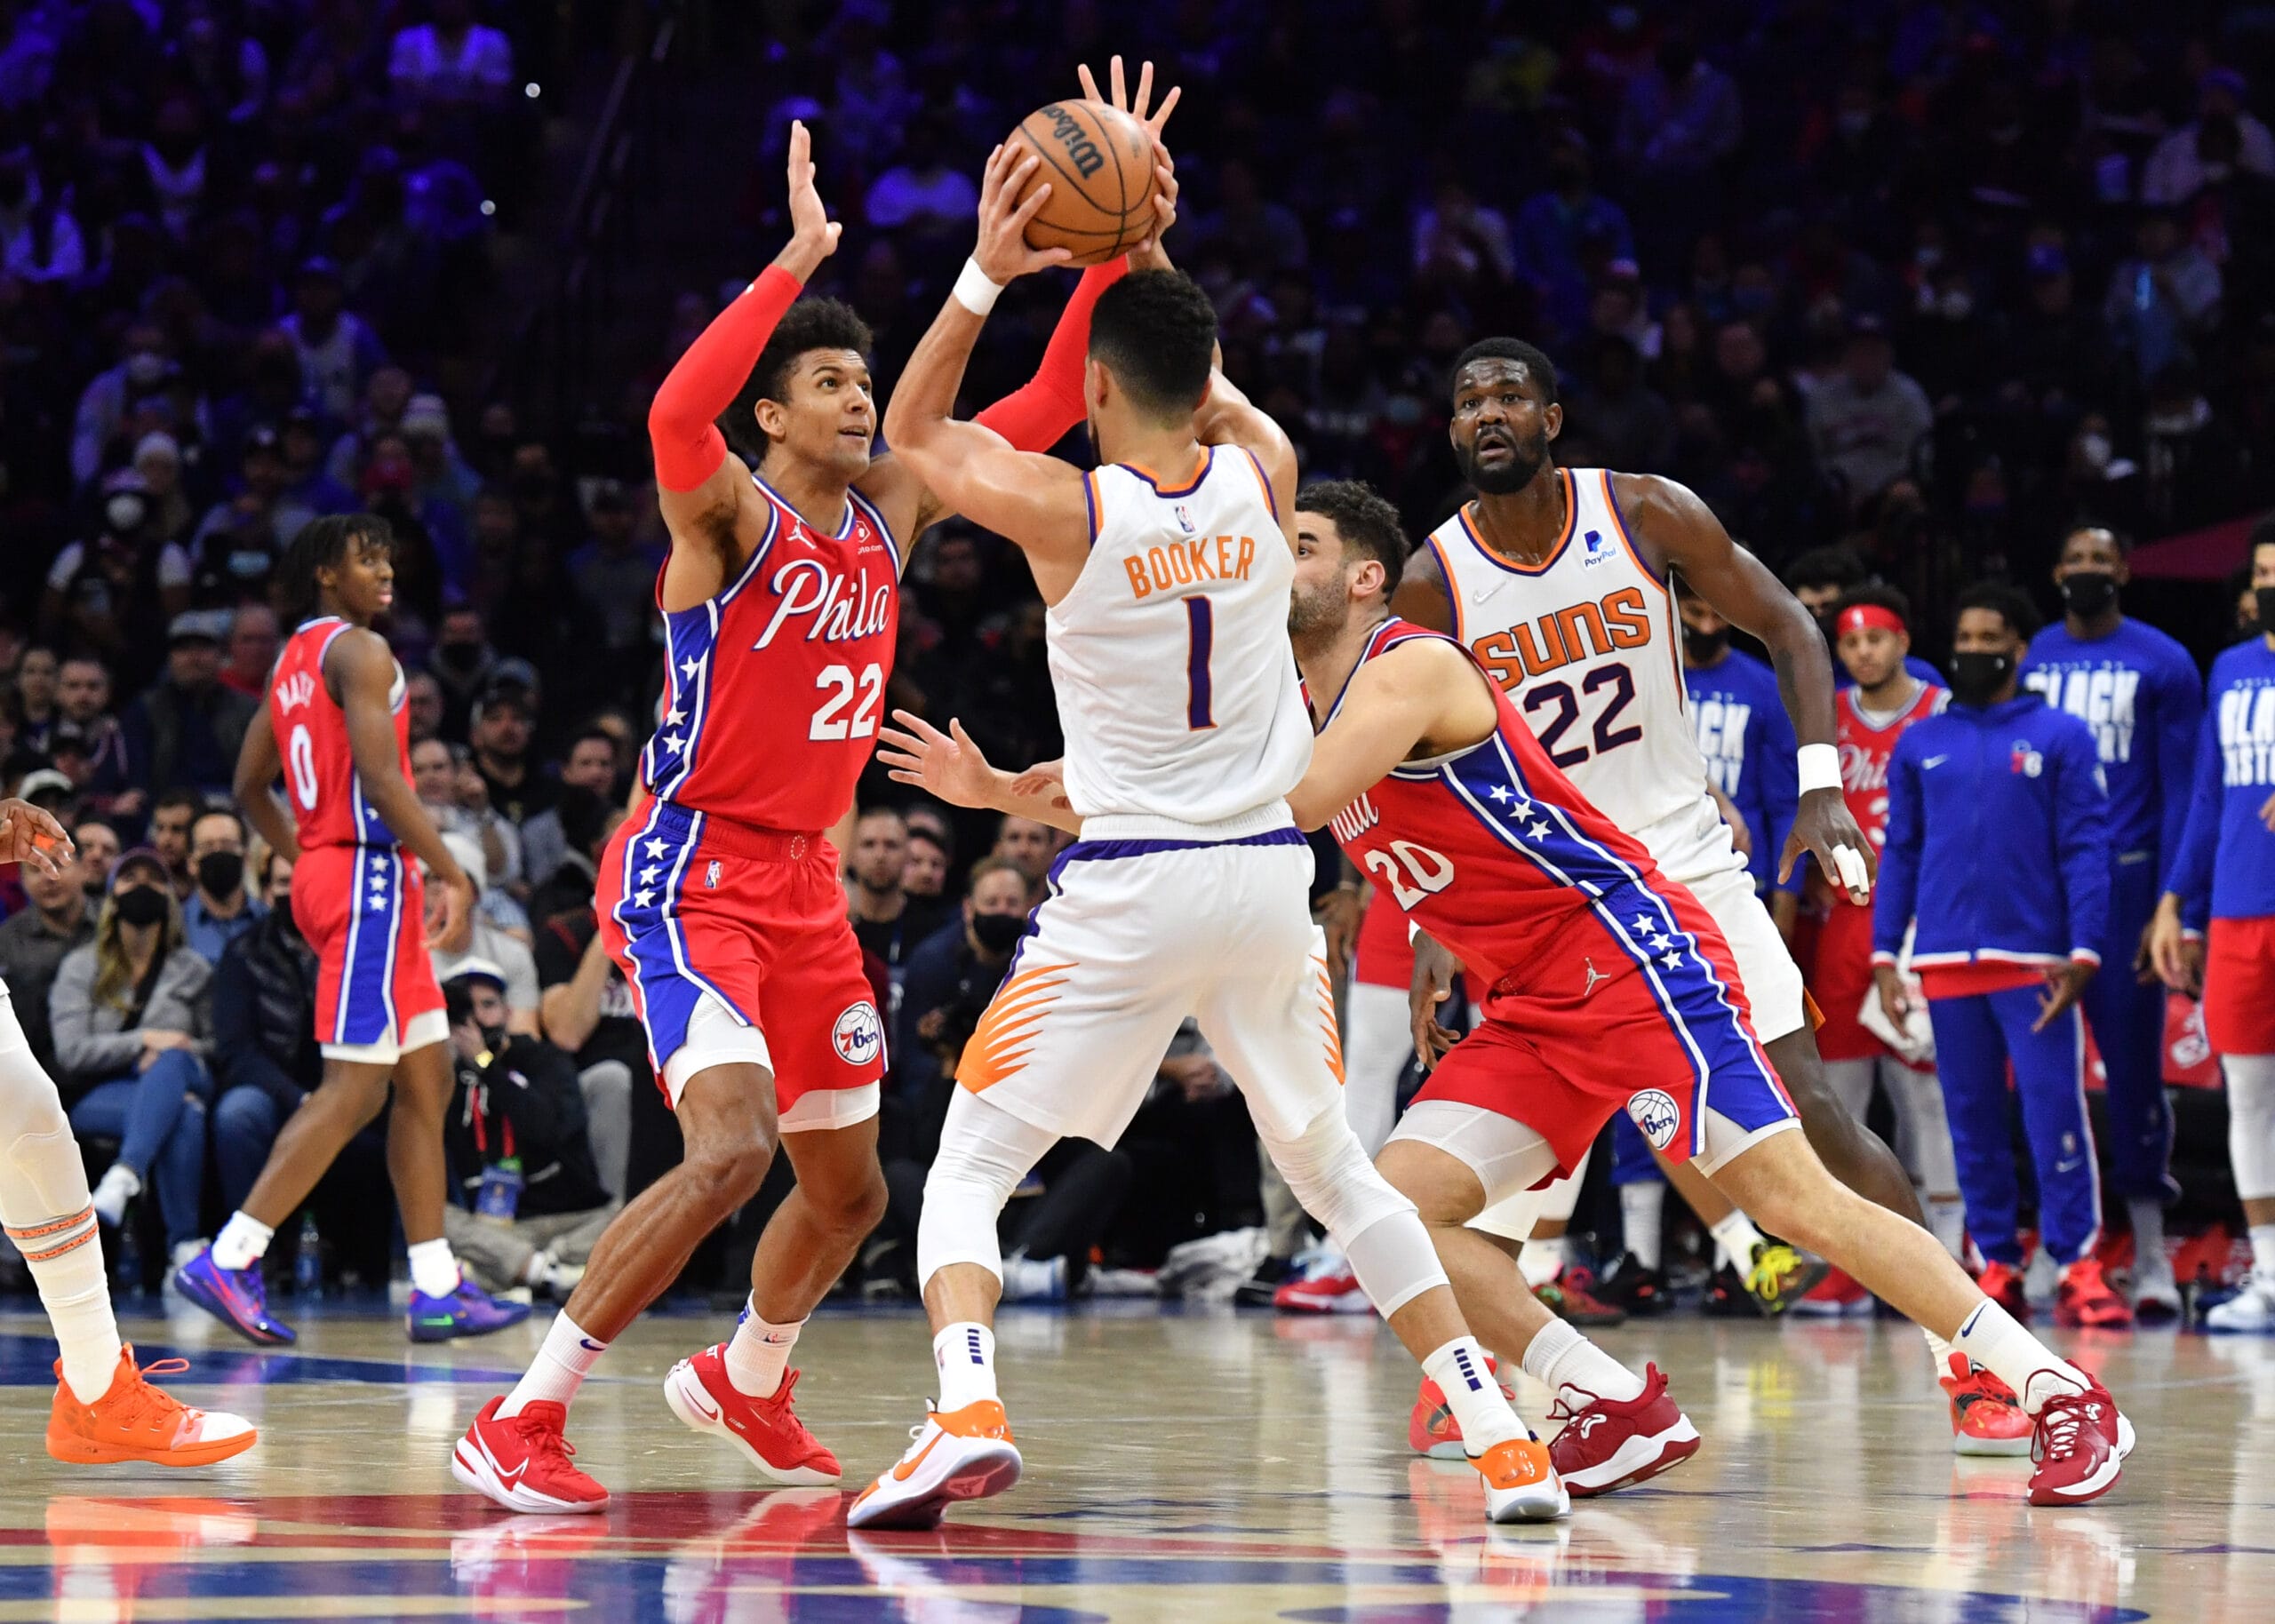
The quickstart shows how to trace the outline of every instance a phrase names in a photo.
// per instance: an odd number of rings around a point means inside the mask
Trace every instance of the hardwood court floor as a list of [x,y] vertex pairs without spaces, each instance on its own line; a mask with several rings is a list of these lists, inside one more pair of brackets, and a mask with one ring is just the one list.
[[[413,1353],[395,1318],[341,1313],[307,1319],[296,1349],[257,1355],[200,1317],[129,1316],[146,1357],[180,1351],[196,1362],[177,1391],[256,1418],[263,1442],[240,1460],[199,1473],[58,1467],[39,1446],[51,1389],[43,1324],[31,1314],[0,1319],[0,1622],[406,1618],[735,1624],[874,1620],[946,1624],[1152,1619],[1420,1624],[1426,1620],[1856,1620],[1862,1624],[2167,1619],[2233,1624],[2275,1620],[2275,1341],[2157,1333],[2058,1340],[2103,1374],[2140,1427],[2141,1445],[2117,1493],[2088,1509],[2040,1511],[2022,1501],[2027,1462],[1956,1461],[1918,1335],[1896,1323],[1711,1323],[1684,1315],[1602,1334],[1621,1357],[1659,1360],[1707,1441],[1692,1462],[1640,1489],[1581,1504],[1561,1524],[1489,1531],[1469,1469],[1421,1461],[1404,1447],[1412,1369],[1372,1319],[1308,1320],[1145,1306],[1007,1312],[999,1357],[1029,1475],[1012,1494],[958,1513],[939,1535],[847,1535],[836,1491],[766,1490],[716,1445],[682,1431],[657,1390],[669,1363],[725,1325],[690,1317],[644,1321],[617,1345],[575,1409],[571,1440],[618,1499],[605,1517],[516,1518],[457,1488],[445,1467],[457,1432],[538,1343],[539,1327]],[[799,1345],[801,1411],[845,1461],[850,1490],[896,1458],[928,1387],[928,1339],[913,1311],[822,1313]],[[1519,1405],[1538,1424],[1545,1396],[1524,1383]]]

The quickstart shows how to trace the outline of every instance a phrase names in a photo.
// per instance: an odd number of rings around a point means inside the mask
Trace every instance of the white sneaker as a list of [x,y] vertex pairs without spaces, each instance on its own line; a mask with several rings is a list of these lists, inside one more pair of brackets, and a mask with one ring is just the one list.
[[1547,1446],[1529,1436],[1497,1444],[1469,1461],[1485,1479],[1487,1521],[1493,1524],[1547,1521],[1569,1515],[1570,1497],[1552,1462]]
[[946,1415],[929,1410],[924,1423],[911,1430],[912,1444],[900,1461],[855,1498],[845,1517],[848,1528],[932,1529],[942,1521],[947,1506],[956,1501],[994,1496],[1016,1485],[1024,1466],[1000,1401],[982,1399]]
[[2169,1257],[2160,1252],[2146,1261],[2136,1260],[2133,1271],[2131,1300],[2136,1320],[2175,1320],[2181,1313],[2181,1301]]
[[1033,1260],[1020,1253],[1003,1259],[1001,1301],[1004,1302],[1063,1302],[1068,1295],[1069,1262],[1064,1254],[1045,1260]]
[[91,1205],[102,1222],[115,1229],[121,1225],[126,1206],[141,1190],[142,1182],[135,1173],[123,1163],[114,1163],[106,1171],[91,1193]]
[[2203,1329],[2208,1333],[2275,1333],[2275,1278],[2255,1271],[2234,1297],[2207,1310],[2203,1317]]

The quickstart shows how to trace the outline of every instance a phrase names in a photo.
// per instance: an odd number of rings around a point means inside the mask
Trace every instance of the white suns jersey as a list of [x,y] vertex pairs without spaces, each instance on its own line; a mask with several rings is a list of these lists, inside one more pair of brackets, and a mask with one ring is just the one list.
[[1294,561],[1257,458],[1230,445],[1204,451],[1197,473],[1180,486],[1126,465],[1105,466],[1088,474],[1092,541],[1089,559],[1071,591],[1047,613],[1048,656],[1065,742],[1065,784],[1071,807],[1086,817],[1165,819],[1185,824],[1212,824],[1272,806],[1298,784],[1309,763],[1313,736],[1288,633]]
[[[1509,694],[1555,762],[1594,806],[1631,834],[1703,806],[1712,814],[1707,772],[1687,709],[1678,615],[1666,584],[1646,567],[1629,536],[1603,469],[1564,469],[1567,530],[1544,564],[1527,566],[1502,558],[1480,539],[1466,505],[1428,539],[1446,577],[1457,638]],[[1672,855],[1647,839],[1664,866]]]

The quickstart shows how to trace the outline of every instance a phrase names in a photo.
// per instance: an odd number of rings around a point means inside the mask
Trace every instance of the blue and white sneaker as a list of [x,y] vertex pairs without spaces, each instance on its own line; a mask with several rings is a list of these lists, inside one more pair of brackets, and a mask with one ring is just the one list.
[[184,1299],[203,1308],[258,1345],[288,1345],[297,1341],[294,1331],[272,1318],[266,1310],[264,1274],[259,1261],[241,1270],[224,1270],[215,1263],[209,1247],[177,1269],[172,1278],[176,1290]]
[[2275,1333],[2275,1277],[2263,1276],[2255,1270],[2247,1279],[2241,1289],[2224,1302],[2209,1309],[2203,1316],[2202,1327],[2208,1333]]
[[429,1342],[488,1334],[523,1321],[531,1311],[529,1304],[496,1301],[471,1281],[462,1278],[457,1289],[447,1296],[431,1296],[413,1288],[409,1300],[407,1320],[410,1337],[415,1342]]

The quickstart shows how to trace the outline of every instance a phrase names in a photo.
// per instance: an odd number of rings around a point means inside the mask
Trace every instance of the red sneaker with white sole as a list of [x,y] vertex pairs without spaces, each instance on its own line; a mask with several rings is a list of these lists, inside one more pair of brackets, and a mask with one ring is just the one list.
[[1655,1364],[1647,1365],[1643,1393],[1629,1400],[1608,1400],[1568,1385],[1559,1390],[1548,1416],[1567,1423],[1550,1442],[1550,1453],[1560,1477],[1575,1499],[1600,1495],[1655,1477],[1695,1454],[1701,1445],[1700,1435],[1668,1394],[1666,1381]]
[[451,1469],[456,1479],[507,1509],[533,1514],[591,1513],[606,1509],[609,1493],[598,1482],[572,1464],[573,1449],[565,1440],[566,1405],[555,1401],[532,1402],[515,1416],[499,1417],[503,1396],[490,1399],[454,1448]]
[[2034,1425],[2009,1388],[1988,1370],[1973,1365],[1966,1355],[1954,1351],[1950,1355],[1948,1370],[1938,1381],[1950,1399],[1954,1453],[1971,1456],[2016,1457],[2029,1454]]
[[1832,1268],[1816,1286],[1792,1304],[1790,1311],[1796,1315],[1815,1318],[1840,1318],[1868,1316],[1873,1311],[1872,1294],[1850,1276],[1838,1268]]
[[[1424,1376],[1409,1416],[1409,1445],[1418,1453],[1437,1460],[1459,1461],[1468,1458],[1460,1429],[1440,1386],[1432,1379]],[[1503,1396],[1513,1404],[1516,1391],[1505,1380],[1498,1382]],[[1488,1370],[1497,1376],[1497,1359],[1489,1353],[1487,1357]]]
[[733,1385],[723,1363],[724,1344],[716,1344],[675,1365],[664,1381],[665,1397],[673,1413],[691,1430],[725,1438],[764,1477],[792,1487],[837,1485],[842,1470],[835,1456],[813,1437],[793,1411],[793,1394],[800,1372],[786,1370],[775,1393],[763,1398],[743,1393]]
[[2060,1326],[2079,1328],[2130,1329],[2134,1323],[2133,1311],[2124,1298],[2108,1283],[2099,1260],[2090,1256],[2068,1265],[2062,1272],[2056,1298],[2055,1322]]
[[2019,1323],[2028,1323],[2032,1311],[2024,1293],[2023,1270],[1996,1261],[1986,1262],[1976,1283],[1984,1294],[2004,1308]]
[[2064,1392],[2047,1401],[2036,1416],[2032,1447],[2034,1469],[2029,1485],[2029,1502],[2037,1506],[2078,1505],[2099,1498],[2114,1487],[2135,1442],[2134,1429],[2106,1390],[2096,1382],[2082,1393]]
[[1346,1313],[1372,1313],[1372,1305],[1353,1273],[1347,1268],[1329,1273],[1285,1283],[1273,1293],[1273,1307],[1281,1312]]

